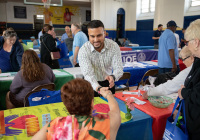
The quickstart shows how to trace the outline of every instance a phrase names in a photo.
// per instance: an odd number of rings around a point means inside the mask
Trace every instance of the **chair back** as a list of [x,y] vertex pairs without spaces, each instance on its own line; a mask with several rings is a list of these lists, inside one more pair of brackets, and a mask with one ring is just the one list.
[[38,86],[33,89],[31,90],[33,91],[28,92],[24,99],[24,107],[25,107],[29,106],[28,97],[32,94],[38,92],[42,89],[44,88],[49,90],[53,90],[51,91],[55,90],[55,84],[53,83],[48,84],[40,85]]
[[148,70],[143,76],[141,80],[138,84],[137,91],[140,85],[144,86],[145,84],[144,78],[149,76],[153,76],[157,74],[158,74],[158,69],[150,69],[152,70]]
[[119,81],[122,80],[127,80],[127,81],[125,85],[127,87],[120,88],[116,88],[115,91],[124,90],[129,90],[129,80],[131,76],[130,72],[124,72],[123,75],[119,80]]

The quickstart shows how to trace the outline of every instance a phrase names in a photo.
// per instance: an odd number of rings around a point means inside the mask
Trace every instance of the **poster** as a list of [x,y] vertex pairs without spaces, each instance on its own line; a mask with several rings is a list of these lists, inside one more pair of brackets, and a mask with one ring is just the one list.
[[[25,107],[8,110],[5,110],[4,113],[5,128],[6,134],[4,134],[4,136],[6,139],[7,140],[11,140],[15,139],[19,140],[23,139],[24,140],[28,139],[27,140],[31,139],[31,137],[27,137],[27,132],[25,124],[27,118],[33,118],[37,117],[39,122],[39,126],[41,129],[44,124],[43,123],[43,118],[44,114],[50,114],[50,116],[49,116],[51,119],[52,120],[58,117],[65,116],[69,115],[69,114],[66,108],[62,102],[61,103],[49,104],[37,106],[29,107]],[[97,113],[104,114],[109,112],[109,110],[108,103],[100,98],[99,97],[95,97],[94,100],[94,109],[93,113]],[[125,113],[121,112],[121,121],[122,123],[127,121],[129,120],[125,119]],[[1,112],[3,112],[4,111],[0,111]]]
[[26,11],[26,7],[24,6],[14,6],[14,18],[22,18],[26,19],[27,17]]
[[80,13],[80,8],[77,6],[68,6],[56,7],[52,6],[48,9],[43,7],[44,6],[35,6],[36,15],[44,15],[44,23],[47,24],[58,24],[71,25],[73,15],[74,16],[78,16],[82,15]]

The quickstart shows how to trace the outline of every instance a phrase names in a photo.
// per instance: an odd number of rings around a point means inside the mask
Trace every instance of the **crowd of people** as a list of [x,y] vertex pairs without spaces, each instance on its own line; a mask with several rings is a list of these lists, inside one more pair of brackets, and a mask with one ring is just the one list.
[[[123,76],[123,69],[120,49],[118,44],[114,41],[106,37],[106,32],[103,23],[99,20],[93,20],[87,25],[89,40],[85,33],[81,31],[81,26],[76,23],[71,23],[71,28],[68,26],[65,27],[65,32],[60,41],[67,44],[69,52],[72,52],[72,62],[75,67],[80,67],[85,79],[76,79],[69,82],[62,86],[61,91],[61,97],[64,104],[70,115],[66,117],[59,117],[44,126],[32,139],[51,139],[54,137],[64,137],[67,129],[72,127],[65,124],[72,120],[74,128],[73,132],[76,138],[91,139],[89,131],[94,129],[104,134],[106,139],[115,139],[121,122],[119,106],[114,98],[115,90],[115,81],[117,81]],[[150,96],[161,96],[178,92],[178,96],[185,101],[186,118],[187,128],[190,139],[198,139],[200,135],[200,124],[198,107],[200,106],[199,94],[200,88],[200,31],[200,19],[191,23],[187,30],[183,29],[184,35],[181,39],[180,45],[182,49],[179,54],[175,34],[177,26],[176,21],[168,21],[166,30],[162,32],[163,25],[159,24],[157,30],[152,38],[156,41],[154,45],[158,50],[158,61],[159,73],[173,72],[178,75],[172,79],[156,87],[150,88],[147,92],[142,95],[145,100]],[[23,107],[24,103],[24,97],[36,86],[44,84],[53,83],[55,79],[52,69],[60,69],[58,60],[52,58],[51,52],[57,52],[61,51],[56,44],[57,40],[53,25],[45,24],[41,33],[39,33],[40,40],[39,45],[41,46],[39,58],[35,51],[29,49],[23,50],[22,41],[18,38],[16,32],[12,29],[7,29],[0,38],[0,72],[17,72],[11,85],[6,97],[6,105],[7,109],[19,107]],[[108,115],[92,117],[92,112],[94,104],[94,97],[102,96],[108,100],[110,111]],[[178,58],[181,58],[187,68],[179,73]],[[127,39],[125,38],[122,47],[127,45]],[[90,126],[95,119],[95,126]],[[78,122],[81,116],[82,122]],[[31,37],[34,43],[35,38]],[[61,126],[62,129],[55,129]]]

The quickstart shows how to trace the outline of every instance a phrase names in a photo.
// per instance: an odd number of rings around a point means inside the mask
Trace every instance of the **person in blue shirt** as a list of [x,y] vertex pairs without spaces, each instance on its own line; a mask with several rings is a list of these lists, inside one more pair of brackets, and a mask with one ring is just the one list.
[[71,27],[67,26],[65,28],[65,32],[67,32],[63,34],[61,38],[61,39],[62,44],[65,40],[66,39],[68,38],[68,33],[70,32],[70,28]]
[[3,36],[0,36],[0,71],[5,72],[16,72],[20,70],[22,57],[24,50],[22,46],[19,42],[17,38],[17,35],[15,31],[7,30]]
[[76,23],[72,23],[71,28],[72,34],[74,35],[73,46],[73,64],[75,67],[79,67],[78,54],[79,50],[82,46],[84,43],[88,41],[88,39],[85,33],[84,33],[79,29],[81,29],[80,25]]
[[158,57],[158,61],[159,73],[173,72],[177,74],[178,74],[180,70],[178,60],[178,53],[177,42],[174,33],[176,30],[177,26],[176,22],[171,20],[167,24],[167,28],[162,34],[159,39],[159,46]]
[[126,46],[129,46],[129,42],[126,37],[125,39],[124,37],[123,42],[121,46],[123,47]]
[[163,26],[164,25],[160,24],[159,23],[158,28],[154,33],[154,34],[152,38],[154,41],[154,49],[158,49],[158,43],[159,45],[158,41],[163,31],[162,30]]

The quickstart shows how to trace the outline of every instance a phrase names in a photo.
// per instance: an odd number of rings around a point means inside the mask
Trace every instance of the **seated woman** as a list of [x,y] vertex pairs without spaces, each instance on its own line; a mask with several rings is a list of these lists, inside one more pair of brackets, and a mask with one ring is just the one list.
[[186,46],[181,50],[179,55],[183,62],[186,66],[187,68],[182,71],[175,77],[171,80],[169,80],[165,83],[161,84],[158,86],[153,88],[149,88],[147,92],[143,94],[143,98],[146,99],[149,97],[147,96],[159,96],[166,95],[174,93],[177,93],[181,86],[182,84],[183,86],[184,82],[192,67],[193,61],[194,63],[194,58],[191,52],[187,46]]
[[115,140],[116,138],[117,132],[121,123],[121,120],[119,107],[111,92],[108,88],[101,88],[101,95],[108,100],[108,104],[110,109],[109,115],[100,115],[92,116],[93,109],[94,103],[94,93],[93,89],[91,85],[88,81],[81,79],[76,79],[69,82],[62,86],[61,91],[61,96],[62,100],[68,111],[71,115],[64,117],[59,117],[55,119],[48,124],[45,125],[38,133],[33,136],[32,140],[46,140],[46,139],[50,140],[55,139],[78,140],[86,140],[103,139]]
[[22,66],[20,71],[18,72],[14,78],[10,87],[10,93],[9,91],[6,97],[6,105],[8,109],[14,108],[17,107],[23,107],[24,105],[24,98],[28,92],[29,92],[34,88],[37,86],[45,84],[53,83],[55,79],[55,74],[54,76],[53,72],[50,67],[49,68],[46,64],[42,64],[39,59],[35,51],[31,50],[26,50],[23,55],[22,60]]
[[17,39],[17,35],[15,31],[6,30],[3,36],[0,36],[0,71],[5,72],[15,72],[19,71],[21,66],[21,62],[22,56],[24,51],[22,46]]
[[198,20],[193,21],[186,30],[185,34],[186,44],[187,45],[189,49],[196,58],[195,57],[194,63],[191,70],[186,79],[183,86],[181,88],[178,92],[179,97],[185,101],[185,108],[186,120],[186,124],[190,140],[199,140],[200,138],[200,19],[196,19]]

